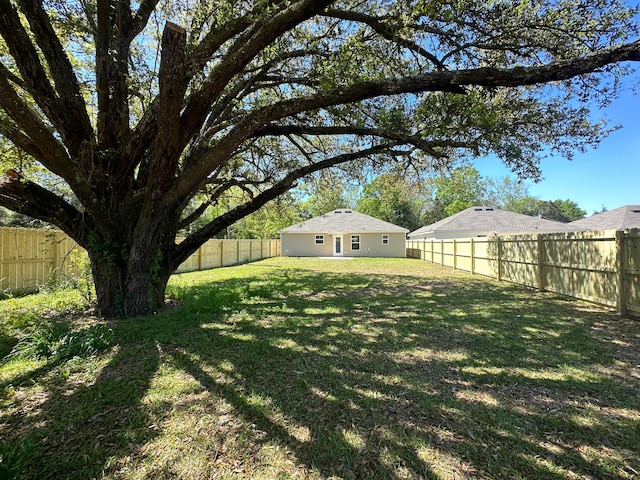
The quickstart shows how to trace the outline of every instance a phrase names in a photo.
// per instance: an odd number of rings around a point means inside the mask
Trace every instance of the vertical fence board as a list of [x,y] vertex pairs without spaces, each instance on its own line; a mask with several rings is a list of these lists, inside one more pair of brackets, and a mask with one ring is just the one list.
[[498,274],[496,258],[497,258],[497,241],[483,237],[474,240],[474,255],[475,265],[474,269],[476,274],[497,278]]

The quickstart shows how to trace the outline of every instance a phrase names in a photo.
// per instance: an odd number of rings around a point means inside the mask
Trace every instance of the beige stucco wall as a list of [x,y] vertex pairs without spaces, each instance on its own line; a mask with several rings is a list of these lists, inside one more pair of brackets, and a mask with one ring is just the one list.
[[[382,244],[382,233],[356,233],[360,238],[360,250],[351,250],[351,233],[347,234],[342,234],[343,256],[382,257],[395,257],[404,258],[406,253],[405,233],[389,233],[389,244]],[[315,234],[297,233],[285,233],[281,234],[281,256],[333,256],[334,246],[334,234],[324,234],[324,245],[315,244]]]
[[315,244],[315,238],[316,234],[300,233],[282,233],[280,245],[281,249],[281,256],[333,256],[333,239],[329,234],[324,234],[324,244]]

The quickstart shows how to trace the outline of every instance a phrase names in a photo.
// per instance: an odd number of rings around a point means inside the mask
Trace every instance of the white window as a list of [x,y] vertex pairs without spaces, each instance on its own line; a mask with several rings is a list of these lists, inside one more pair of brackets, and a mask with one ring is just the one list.
[[389,244],[389,235],[387,234],[382,234],[382,244]]
[[351,250],[360,250],[360,235],[352,235],[351,238]]
[[316,235],[315,238],[315,244],[324,244],[324,235]]

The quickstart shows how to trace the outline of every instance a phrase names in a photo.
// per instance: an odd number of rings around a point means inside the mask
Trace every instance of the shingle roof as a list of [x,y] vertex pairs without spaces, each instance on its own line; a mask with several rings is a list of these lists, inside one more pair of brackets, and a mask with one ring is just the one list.
[[474,206],[430,225],[425,226],[409,234],[409,237],[436,232],[469,231],[494,232],[498,234],[527,233],[538,231],[565,231],[569,230],[568,224],[502,210],[496,208],[484,206]]
[[404,228],[358,212],[351,209],[338,209],[320,216],[312,218],[304,222],[290,226],[280,231],[280,233],[361,233],[365,232],[384,233],[392,233],[397,232],[406,233],[410,230]]
[[583,230],[627,229],[640,228],[640,205],[628,205],[593,215],[583,219],[569,223],[574,229]]

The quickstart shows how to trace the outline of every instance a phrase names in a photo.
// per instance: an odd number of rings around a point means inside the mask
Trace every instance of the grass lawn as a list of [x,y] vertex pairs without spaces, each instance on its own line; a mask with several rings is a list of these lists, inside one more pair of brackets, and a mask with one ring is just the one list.
[[[624,479],[640,478],[640,322],[621,318],[595,307],[409,259],[378,259],[334,260],[275,258],[241,266],[174,276],[168,293],[180,303],[153,316],[109,322],[112,333],[108,349],[76,356],[9,356],[0,365],[0,475],[31,479],[208,479],[212,478],[409,479],[431,478]],[[63,327],[82,332],[105,322],[86,313],[78,315],[83,296],[38,296],[0,301],[2,355],[9,352],[24,331],[31,338]]]

